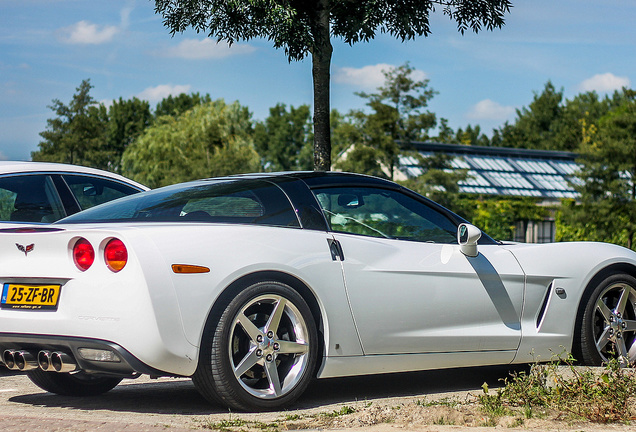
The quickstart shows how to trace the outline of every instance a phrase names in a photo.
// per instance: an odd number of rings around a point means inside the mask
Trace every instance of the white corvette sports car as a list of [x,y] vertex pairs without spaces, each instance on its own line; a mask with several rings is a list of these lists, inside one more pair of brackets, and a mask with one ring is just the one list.
[[636,361],[636,253],[615,245],[596,243],[500,244],[446,209],[392,182],[355,174],[306,172],[234,176],[179,184],[127,197],[81,212],[52,225],[0,230],[0,353],[7,368],[24,371],[43,390],[66,395],[90,395],[108,391],[124,379],[146,374],[154,376],[189,376],[206,399],[242,410],[271,410],[293,402],[314,378],[549,360],[568,349],[584,364],[599,364],[613,356],[625,364]]

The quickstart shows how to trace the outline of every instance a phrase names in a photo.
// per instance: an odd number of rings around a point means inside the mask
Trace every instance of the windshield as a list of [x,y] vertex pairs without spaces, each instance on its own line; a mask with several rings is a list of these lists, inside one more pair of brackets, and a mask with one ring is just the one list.
[[292,206],[285,194],[275,185],[262,180],[226,179],[227,180],[201,181],[174,185],[134,195],[106,203],[63,219],[57,223],[61,224],[76,223],[126,222],[205,222],[236,223],[299,227],[300,225]]

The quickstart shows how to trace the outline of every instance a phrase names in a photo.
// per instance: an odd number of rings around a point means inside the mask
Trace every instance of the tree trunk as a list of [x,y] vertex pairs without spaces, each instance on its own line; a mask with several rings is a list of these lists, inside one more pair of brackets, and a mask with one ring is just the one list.
[[311,27],[314,39],[314,45],[312,49],[312,68],[314,99],[314,171],[329,171],[331,167],[330,107],[330,66],[333,48],[330,41],[329,0],[318,0],[316,7],[316,19]]

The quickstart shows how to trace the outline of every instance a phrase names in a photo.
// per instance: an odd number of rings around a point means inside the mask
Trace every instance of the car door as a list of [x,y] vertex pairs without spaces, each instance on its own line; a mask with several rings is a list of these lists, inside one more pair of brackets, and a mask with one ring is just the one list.
[[313,190],[329,222],[342,264],[349,301],[365,354],[425,353],[497,350],[516,350],[521,338],[520,318],[524,291],[524,278],[522,270],[512,255],[496,244],[480,245],[478,257],[466,257],[460,250],[456,240],[457,225],[443,212],[402,191],[370,187],[326,187]]

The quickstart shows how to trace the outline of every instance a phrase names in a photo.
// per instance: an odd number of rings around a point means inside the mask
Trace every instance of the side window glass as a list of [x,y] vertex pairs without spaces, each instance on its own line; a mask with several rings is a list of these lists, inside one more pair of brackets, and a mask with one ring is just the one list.
[[[4,187],[4,184],[0,189],[0,221],[10,221],[11,215],[15,209],[14,204],[16,199],[17,193],[11,190]],[[0,179],[0,185],[2,182]]]
[[38,222],[49,223],[63,218],[65,214],[51,178],[47,175],[24,175],[22,176],[11,176],[0,178],[0,220],[16,222]]
[[268,182],[256,180],[248,181],[223,180],[225,181],[205,181],[198,184],[175,185],[147,192],[143,196],[127,198],[78,213],[65,219],[60,223],[69,223],[103,221],[158,221],[199,222],[240,224],[253,224],[290,227],[301,227],[298,218],[288,198],[279,187]]
[[196,212],[201,211],[212,217],[226,217],[230,218],[235,217],[258,218],[263,216],[265,211],[264,207],[257,197],[250,194],[243,193],[226,196],[204,198],[188,201],[182,209],[181,216],[191,215]]
[[250,223],[255,224],[300,227],[298,219],[289,201],[279,188],[267,183],[254,182],[246,185],[246,188],[237,187],[233,184],[217,185],[213,188],[207,188],[205,195],[199,196],[195,195],[188,199],[182,208],[179,216],[185,220],[236,223]]
[[64,174],[63,177],[80,206],[82,210],[119,198],[139,192],[136,188],[118,182],[96,177],[76,175],[70,175]]
[[333,231],[354,234],[414,241],[444,243],[456,243],[456,225],[444,215],[425,204],[408,196],[396,191],[372,188],[325,188],[313,190]]

